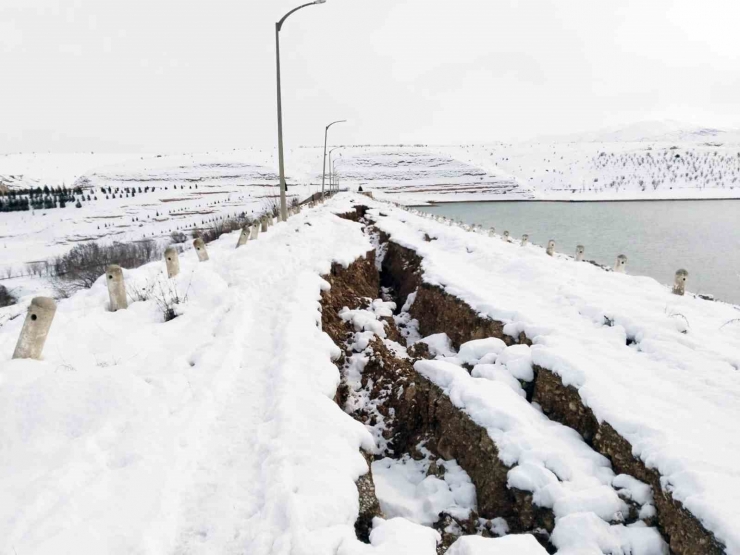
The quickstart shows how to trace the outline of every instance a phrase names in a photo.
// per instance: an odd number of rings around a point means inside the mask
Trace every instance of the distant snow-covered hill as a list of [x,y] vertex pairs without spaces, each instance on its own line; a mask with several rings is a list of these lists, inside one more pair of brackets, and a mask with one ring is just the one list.
[[536,143],[602,143],[625,142],[656,142],[699,143],[703,142],[740,144],[740,129],[708,127],[697,126],[670,120],[639,122],[624,126],[567,135],[541,137],[529,142]]

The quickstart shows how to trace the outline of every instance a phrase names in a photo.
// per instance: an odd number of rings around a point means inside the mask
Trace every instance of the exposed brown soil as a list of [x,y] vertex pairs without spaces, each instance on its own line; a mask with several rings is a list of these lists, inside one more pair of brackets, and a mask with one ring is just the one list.
[[378,297],[379,283],[379,278],[375,263],[375,251],[371,250],[366,253],[364,258],[358,259],[346,268],[336,263],[332,265],[330,276],[323,276],[331,285],[330,290],[322,292],[322,329],[334,340],[336,344],[341,346],[351,333],[339,316],[339,312],[343,307],[354,308],[367,305],[366,299],[370,301]]
[[[359,540],[369,544],[369,537],[372,530],[372,522],[375,517],[379,516],[383,516],[380,507],[375,491],[375,487],[372,475],[372,469],[367,474],[360,477],[356,484],[358,489],[359,499],[359,515],[355,525],[356,534]],[[372,462],[372,456],[363,452],[363,454],[370,470]]]
[[365,215],[369,207],[362,205],[357,205],[353,211],[347,213],[339,214],[338,213],[338,217],[352,221],[359,222]]
[[[370,250],[363,258],[359,258],[347,268],[339,264],[333,264],[329,275],[324,277],[331,285],[330,290],[322,292],[322,328],[333,340],[340,347],[351,334],[350,330],[337,314],[345,306],[354,308],[365,299],[375,299],[379,287],[377,271],[375,267],[375,250]],[[359,478],[357,482],[360,510],[355,526],[357,538],[368,544],[373,518],[382,515],[376,495],[371,469],[367,474]],[[336,391],[335,400],[342,407],[347,400],[347,387],[343,382]],[[372,459],[370,455],[364,453],[369,469]],[[342,358],[337,362],[341,367]]]
[[[652,486],[655,496],[655,504],[658,515],[656,523],[668,542],[673,553],[681,555],[718,555],[724,553],[723,545],[688,511],[666,491],[661,486],[660,475],[656,470],[647,468],[642,461],[633,456],[631,445],[607,423],[599,424],[590,409],[584,405],[577,390],[563,385],[559,377],[545,368],[536,368],[536,380],[528,392],[528,399],[538,402],[549,417],[578,431],[592,447],[610,460],[616,472],[630,475]],[[509,344],[519,342],[531,345],[531,341],[523,334],[517,339],[503,334],[503,324],[480,315],[462,301],[445,292],[442,288],[423,283],[421,276],[421,258],[413,251],[390,241],[383,264],[384,280],[396,287],[403,303],[408,294],[417,291],[416,299],[409,311],[418,322],[422,336],[445,332],[456,348],[466,341],[487,337],[497,337]],[[532,504],[530,495],[526,492],[512,492],[516,498],[512,506],[516,508],[518,525],[524,530],[537,526],[551,530],[550,515],[540,513],[540,509]],[[427,354],[417,349],[412,352],[421,357]],[[473,475],[461,461],[460,465]]]
[[[486,519],[505,518],[512,532],[526,532],[538,527],[550,532],[555,524],[551,511],[534,506],[529,493],[508,489],[507,484],[509,468],[499,459],[497,448],[485,429],[478,425],[466,414],[455,406],[442,390],[413,369],[413,360],[397,358],[377,336],[371,343],[373,354],[364,369],[362,383],[371,393],[371,398],[382,401],[378,408],[387,423],[386,437],[392,454],[415,453],[420,442],[436,456],[447,460],[455,459],[470,476],[477,492],[479,515]],[[333,287],[322,294],[322,326],[338,346],[344,345],[353,332],[337,313],[345,306],[353,308],[367,306],[369,299],[377,298],[379,289],[378,272],[374,263],[374,250],[346,268],[334,264],[330,275],[325,277]],[[361,510],[356,526],[359,539],[365,539],[370,528],[372,518],[380,513],[369,473],[358,482]],[[437,527],[444,537],[439,552],[443,553],[456,537],[443,531],[453,518],[444,514]],[[474,514],[469,521],[455,522],[465,533],[475,533],[478,514]],[[346,386],[340,386],[335,399],[342,406],[346,401],[348,392]],[[354,414],[356,418],[372,425],[373,414]],[[389,335],[401,339],[393,323],[389,321]]]
[[397,296],[398,306],[402,307],[410,294],[417,290],[422,283],[421,266],[422,259],[414,252],[401,246],[394,242],[388,240],[387,234],[381,234],[381,242],[388,244],[386,254],[383,260],[381,281],[382,285],[393,289]]
[[[390,450],[397,455],[415,452],[420,442],[437,457],[456,460],[469,475],[477,490],[480,516],[487,519],[504,517],[512,532],[552,531],[554,524],[553,512],[534,505],[531,493],[507,488],[508,467],[499,460],[497,448],[485,430],[452,404],[442,390],[414,370],[412,360],[398,358],[376,337],[371,344],[373,353],[363,372],[362,384],[379,403],[378,409],[385,419]],[[574,388],[564,386],[558,376],[544,368],[536,367],[536,378],[529,397],[538,403],[549,417],[578,431],[593,448],[610,459],[616,472],[630,475],[652,486],[658,515],[656,524],[670,544],[671,552],[680,555],[719,555],[725,552],[720,542],[690,513],[661,486],[659,473],[632,455],[631,445],[607,423],[599,423]],[[418,292],[410,314],[419,321],[422,336],[445,332],[456,347],[469,340],[497,336],[509,344],[520,342],[532,344],[523,333],[518,339],[503,334],[503,324],[478,314],[467,305],[438,287],[422,283],[421,258],[414,252],[389,241],[383,264],[382,284],[395,290],[400,307],[411,292]],[[339,344],[343,346],[352,333],[336,314],[345,306],[353,308],[367,306],[368,301],[378,296],[378,274],[374,262],[374,251],[348,268],[333,266],[330,279],[332,290],[323,294],[323,329]],[[368,508],[358,522],[358,537],[365,537],[372,515],[379,513],[373,487],[358,483],[358,489],[370,491],[360,503]],[[364,219],[366,207],[359,207],[355,211],[341,216],[357,221]],[[409,352],[414,357],[428,357],[421,343]],[[475,533],[474,524],[456,522],[465,533]],[[336,401],[343,405],[347,397],[346,388],[340,388]],[[443,515],[436,528],[443,530],[450,515]],[[443,535],[442,553],[454,538]],[[365,414],[354,417],[369,419],[374,416]],[[547,548],[546,533],[540,540]],[[389,320],[389,333],[395,329]],[[381,241],[389,239],[381,233]]]
[[412,250],[401,246],[392,241],[388,243],[387,253],[383,261],[383,281],[394,287],[399,296],[399,304],[403,304],[410,293],[417,292],[416,298],[410,309],[411,315],[418,320],[420,333],[424,336],[446,332],[455,348],[468,341],[490,337],[497,337],[510,345],[518,342],[532,345],[523,333],[518,339],[503,333],[504,324],[476,313],[466,304],[437,286],[422,282],[421,258]]
[[616,472],[630,475],[652,486],[654,493],[655,506],[658,514],[658,525],[674,553],[682,555],[719,555],[725,553],[724,548],[711,532],[707,531],[696,517],[686,510],[680,502],[672,498],[670,492],[663,489],[661,485],[660,474],[654,469],[647,468],[643,461],[633,456],[631,444],[617,433],[607,422],[599,423],[590,408],[585,406],[578,391],[573,386],[564,386],[559,376],[547,369],[540,367],[535,367],[536,376],[533,400],[540,404],[545,414],[551,418],[578,431],[595,450],[609,458]]

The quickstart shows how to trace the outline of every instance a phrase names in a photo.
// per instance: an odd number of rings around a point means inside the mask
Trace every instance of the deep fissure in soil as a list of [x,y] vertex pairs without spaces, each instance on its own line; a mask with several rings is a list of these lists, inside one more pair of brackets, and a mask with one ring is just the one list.
[[[592,448],[609,459],[617,473],[630,475],[652,487],[657,511],[657,525],[673,552],[679,555],[719,555],[725,553],[723,545],[678,501],[662,487],[660,474],[632,455],[632,446],[607,423],[599,423],[590,409],[586,407],[576,389],[564,386],[560,377],[546,368],[535,367],[535,379],[526,391],[528,400],[537,402],[548,417],[576,430]],[[445,332],[456,348],[467,341],[488,337],[497,337],[509,345],[517,343],[532,344],[524,333],[515,338],[503,333],[504,323],[495,321],[478,314],[465,303],[449,294],[439,287],[424,283],[421,277],[421,258],[412,250],[389,241],[383,262],[382,283],[394,287],[398,294],[399,305],[404,303],[408,295],[416,291],[416,298],[410,309],[411,316],[416,319],[422,336]]]

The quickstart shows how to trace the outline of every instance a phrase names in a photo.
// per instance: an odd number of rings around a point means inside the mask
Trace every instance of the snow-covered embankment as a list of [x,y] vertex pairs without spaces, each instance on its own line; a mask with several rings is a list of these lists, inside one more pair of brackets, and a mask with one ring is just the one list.
[[[734,428],[739,416],[736,400],[740,389],[738,327],[727,323],[738,317],[734,306],[671,295],[670,290],[650,279],[610,273],[563,256],[547,257],[541,247],[512,244],[391,208],[378,207],[368,214],[391,241],[419,258],[420,288],[409,312],[419,319],[422,336],[439,331],[460,331],[453,326],[463,321],[453,303],[465,305],[470,318],[497,324],[501,337],[511,343],[531,344],[531,375],[522,375],[520,365],[512,372],[504,360],[496,369],[497,353],[469,375],[454,368],[417,363],[417,369],[442,388],[480,424],[490,428],[497,420],[485,404],[493,398],[486,381],[501,382],[516,377],[550,417],[578,430],[596,450],[609,457],[616,471],[636,475],[654,487],[660,525],[677,553],[739,553],[740,542],[735,525],[740,512],[736,499],[740,489],[731,454],[740,451]],[[453,300],[446,311],[434,299],[441,296]],[[545,378],[555,375],[561,387],[554,389]],[[560,482],[566,478],[556,470]]]

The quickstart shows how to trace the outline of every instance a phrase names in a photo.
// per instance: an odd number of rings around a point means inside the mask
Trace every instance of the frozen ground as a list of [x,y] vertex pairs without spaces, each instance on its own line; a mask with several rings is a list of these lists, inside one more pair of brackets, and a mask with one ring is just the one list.
[[[559,555],[607,553],[611,555],[668,555],[668,547],[651,521],[656,514],[651,487],[628,475],[615,475],[608,460],[588,446],[574,430],[551,420],[526,399],[522,384],[533,380],[532,353],[528,345],[507,346],[501,339],[491,337],[467,342],[456,353],[445,333],[419,339],[410,332],[408,343],[425,342],[436,361],[416,361],[415,370],[440,387],[454,404],[485,430],[496,445],[499,459],[510,469],[507,474],[508,487],[531,493],[534,504],[553,511],[554,525],[549,540]],[[371,464],[377,495],[384,514],[390,517],[403,517],[420,524],[435,525],[444,513],[458,520],[444,526],[445,532],[457,536],[461,534],[458,523],[469,521],[477,507],[476,491],[469,475],[453,460],[435,459],[422,443],[415,450],[416,456],[395,453],[396,459],[387,456]],[[369,339],[377,335],[398,358],[408,358],[406,349],[387,337],[386,327],[379,317],[393,315],[385,310],[388,304],[376,299],[368,308],[339,312],[343,319],[352,324],[355,332],[348,344],[354,352],[346,365],[347,384],[351,390],[346,408],[349,412],[372,415],[367,428],[378,438],[384,437],[384,413],[374,409],[383,397],[370,399],[360,379],[373,351]],[[488,521],[478,517],[477,530],[500,536],[510,532],[506,519],[498,517]],[[395,319],[407,322],[413,330],[416,325],[403,310]],[[402,309],[407,310],[415,302],[413,293]],[[465,363],[473,371],[462,369]]]
[[[369,470],[360,450],[375,451],[374,437],[333,402],[340,375],[332,361],[340,352],[320,329],[319,296],[333,261],[347,265],[372,247],[358,226],[321,208],[299,214],[235,251],[236,232],[208,245],[211,261],[198,263],[193,249],[182,254],[180,276],[166,280],[162,261],[124,272],[128,291],[152,289],[153,293],[122,311],[109,313],[105,278],[60,303],[41,361],[10,360],[30,296],[22,297],[20,305],[0,310],[0,380],[0,552],[37,555],[66,553],[153,554],[249,554],[435,555],[438,533],[404,518],[375,519],[370,546],[357,541],[353,524],[358,514],[357,478]],[[473,555],[545,553],[530,536],[512,537],[461,542],[453,553]],[[179,296],[176,319],[165,323],[156,298],[170,299]],[[471,499],[463,476],[458,471],[453,499],[463,508]]]
[[[541,247],[508,242],[384,206],[372,213],[378,227],[399,244],[412,248],[423,257],[423,280],[440,286],[481,313],[506,324],[505,333],[515,337],[524,331],[533,342],[531,361],[560,375],[564,383],[576,387],[585,403],[600,421],[609,422],[633,447],[633,454],[663,475],[663,485],[727,546],[727,553],[740,553],[740,537],[736,524],[740,519],[740,483],[735,462],[740,446],[736,424],[740,419],[740,329],[737,306],[700,300],[691,295],[680,298],[652,279],[612,273],[562,255],[549,258]],[[486,364],[477,366],[472,377],[452,365],[423,366],[416,368],[447,389],[457,404],[495,428],[497,422],[484,404],[495,398],[486,386],[466,383],[481,379],[515,385],[496,365],[499,361],[495,355]],[[527,371],[526,359],[514,372]],[[506,429],[512,429],[511,416],[505,418]],[[495,409],[505,411],[500,401]]]

